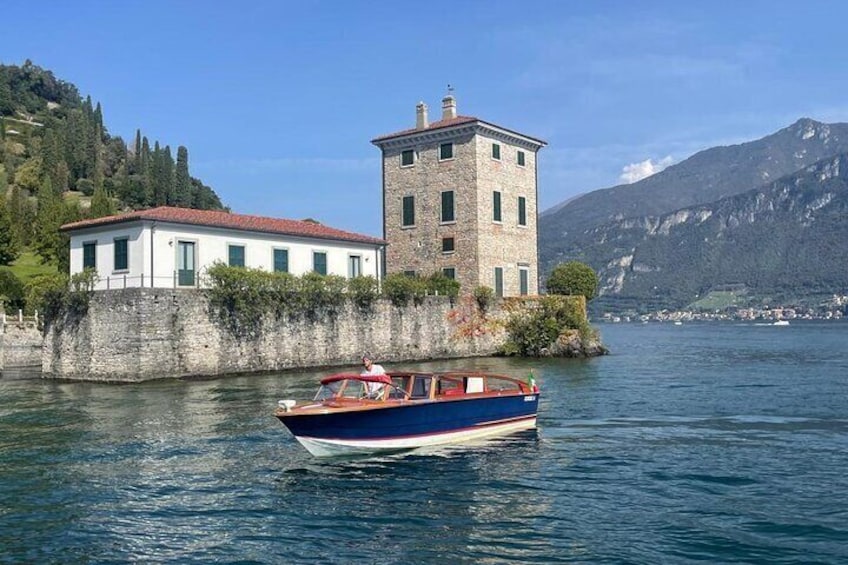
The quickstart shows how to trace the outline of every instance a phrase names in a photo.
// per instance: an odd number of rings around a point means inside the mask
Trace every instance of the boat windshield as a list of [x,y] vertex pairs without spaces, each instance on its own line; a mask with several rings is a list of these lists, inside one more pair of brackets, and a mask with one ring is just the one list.
[[351,379],[344,379],[322,384],[315,397],[316,402],[333,398],[361,398],[368,395],[368,383],[359,380]]

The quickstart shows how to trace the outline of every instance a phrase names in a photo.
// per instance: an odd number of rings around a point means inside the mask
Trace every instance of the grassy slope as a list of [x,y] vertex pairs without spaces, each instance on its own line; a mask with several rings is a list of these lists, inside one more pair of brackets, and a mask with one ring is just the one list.
[[9,270],[25,284],[28,280],[37,275],[42,274],[56,273],[57,269],[55,265],[47,265],[41,264],[39,256],[32,252],[28,251],[24,251],[19,258],[8,267],[0,267],[0,269],[5,269]]

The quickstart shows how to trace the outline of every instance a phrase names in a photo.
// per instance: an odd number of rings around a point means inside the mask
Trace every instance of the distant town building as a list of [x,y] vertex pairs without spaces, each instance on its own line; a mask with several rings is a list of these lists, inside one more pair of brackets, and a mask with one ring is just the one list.
[[492,287],[499,296],[538,294],[537,209],[537,152],[547,144],[541,140],[471,117],[457,115],[456,98],[450,93],[442,99],[442,118],[430,124],[426,105],[422,102],[417,105],[416,127],[373,139],[372,143],[382,150],[384,238],[388,243],[386,258],[386,273],[405,273],[426,276],[439,272],[458,280],[466,293],[481,285]]
[[313,221],[302,221],[171,207],[160,207],[67,224],[60,228],[70,236],[70,273],[74,274],[89,268],[96,270],[99,278],[96,290],[135,287],[189,288],[203,285],[202,273],[215,262],[270,271],[282,271],[300,275],[311,271],[347,277],[363,275],[381,279],[385,241],[373,237],[332,228]]

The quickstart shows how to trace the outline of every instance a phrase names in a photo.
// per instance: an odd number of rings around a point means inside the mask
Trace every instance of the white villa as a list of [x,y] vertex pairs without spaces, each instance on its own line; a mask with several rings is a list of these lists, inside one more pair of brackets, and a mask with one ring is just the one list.
[[171,207],[160,207],[66,224],[60,229],[70,236],[70,271],[72,275],[88,268],[95,269],[98,275],[97,290],[135,287],[188,288],[202,286],[205,269],[215,262],[270,271],[282,271],[298,275],[313,272],[351,277],[363,275],[381,279],[386,242],[382,239],[332,228],[309,220],[302,221]]

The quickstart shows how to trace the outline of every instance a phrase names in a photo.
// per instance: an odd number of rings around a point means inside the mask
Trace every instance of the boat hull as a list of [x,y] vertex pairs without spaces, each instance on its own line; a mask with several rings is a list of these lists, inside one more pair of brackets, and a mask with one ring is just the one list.
[[323,410],[316,407],[309,411],[285,413],[277,416],[303,446],[316,457],[338,456],[407,450],[423,447],[456,444],[535,428],[539,394],[534,393],[435,401],[431,400],[411,401],[369,409]]

